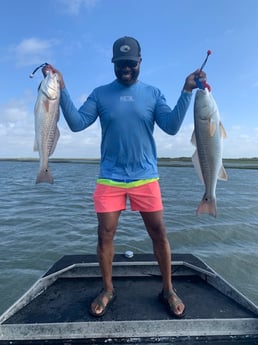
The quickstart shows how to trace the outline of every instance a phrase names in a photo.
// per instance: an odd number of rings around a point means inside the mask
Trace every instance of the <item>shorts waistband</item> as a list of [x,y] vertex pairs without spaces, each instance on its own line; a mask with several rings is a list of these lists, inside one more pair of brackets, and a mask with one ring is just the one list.
[[98,184],[102,184],[106,185],[119,187],[122,188],[129,188],[141,186],[145,184],[146,184],[159,180],[158,176],[157,178],[145,179],[138,180],[130,179],[108,179],[98,178],[97,181]]

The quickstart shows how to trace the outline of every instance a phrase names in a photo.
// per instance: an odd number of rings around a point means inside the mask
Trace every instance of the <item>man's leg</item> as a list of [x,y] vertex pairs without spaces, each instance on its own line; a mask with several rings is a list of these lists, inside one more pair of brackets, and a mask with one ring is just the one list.
[[[113,241],[115,234],[117,226],[118,221],[121,211],[115,211],[117,212],[97,213],[98,221],[98,238],[97,253],[103,281],[103,285],[104,291],[109,293],[113,293],[112,272],[112,265],[114,254],[114,248]],[[91,311],[96,314],[101,314],[105,306],[109,302],[109,298],[102,293],[101,299],[102,305],[100,305],[95,299],[91,305]]]
[[[173,291],[171,272],[171,252],[170,245],[168,240],[164,223],[163,218],[163,211],[157,211],[153,212],[140,212],[147,230],[152,240],[154,253],[157,259],[160,269],[162,277],[163,287],[163,291],[165,295],[169,294],[168,301],[172,303],[175,302],[175,296],[169,292]],[[175,314],[179,315],[183,313],[185,307],[183,303],[177,303],[176,308]]]

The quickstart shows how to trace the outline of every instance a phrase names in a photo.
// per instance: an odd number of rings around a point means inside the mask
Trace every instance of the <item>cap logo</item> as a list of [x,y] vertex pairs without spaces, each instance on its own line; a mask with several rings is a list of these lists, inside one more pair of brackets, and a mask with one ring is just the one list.
[[123,45],[120,47],[120,51],[124,53],[128,52],[131,48],[129,48],[131,47],[127,45]]

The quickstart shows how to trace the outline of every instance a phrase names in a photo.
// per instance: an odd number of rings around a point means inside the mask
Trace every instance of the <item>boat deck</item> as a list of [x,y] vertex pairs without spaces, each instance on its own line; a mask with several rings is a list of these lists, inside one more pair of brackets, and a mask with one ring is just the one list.
[[158,295],[161,289],[161,278],[158,267],[152,255],[136,255],[130,259],[126,259],[122,254],[115,257],[113,269],[114,275],[114,284],[117,294],[117,299],[104,317],[95,318],[89,314],[89,305],[101,289],[101,277],[95,255],[81,255],[65,256],[50,268],[40,282],[39,286],[33,287],[31,293],[33,298],[25,296],[26,303],[22,299],[15,308],[2,317],[2,326],[0,325],[0,345],[1,343],[1,327],[7,333],[17,331],[29,334],[11,342],[7,341],[3,344],[29,344],[30,337],[35,340],[43,340],[49,345],[51,340],[55,344],[93,344],[107,343],[116,344],[129,343],[150,344],[159,343],[164,344],[168,343],[179,344],[188,340],[187,344],[258,344],[258,308],[236,291],[203,262],[194,256],[186,254],[173,254],[173,284],[186,306],[186,316],[181,320],[173,319],[166,311],[165,307],[158,301]]

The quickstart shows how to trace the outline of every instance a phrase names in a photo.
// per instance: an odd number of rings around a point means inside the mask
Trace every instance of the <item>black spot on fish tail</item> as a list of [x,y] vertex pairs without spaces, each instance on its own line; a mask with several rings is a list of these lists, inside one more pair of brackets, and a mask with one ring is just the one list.
[[41,183],[48,183],[53,184],[54,182],[53,176],[52,175],[49,169],[44,169],[40,170],[37,176],[36,180],[36,184]]
[[216,200],[214,199],[209,199],[208,197],[204,196],[200,203],[196,213],[197,213],[198,216],[202,214],[208,214],[212,216],[216,217],[217,213]]

